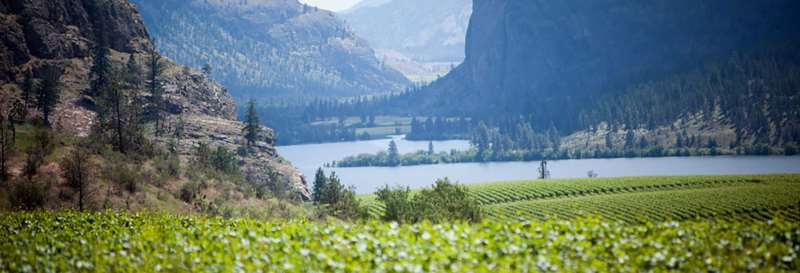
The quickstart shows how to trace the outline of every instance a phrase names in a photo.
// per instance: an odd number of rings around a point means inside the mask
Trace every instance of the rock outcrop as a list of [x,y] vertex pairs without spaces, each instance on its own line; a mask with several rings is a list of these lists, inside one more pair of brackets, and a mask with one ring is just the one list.
[[[65,72],[61,78],[61,97],[53,117],[54,128],[78,135],[88,135],[96,114],[84,102],[83,91],[89,87],[89,72],[92,61],[91,50],[99,39],[105,39],[110,48],[110,59],[113,66],[123,68],[131,56],[138,59],[140,64],[144,64],[145,52],[153,46],[149,35],[135,6],[125,0],[12,0],[0,2],[0,28],[3,34],[0,38],[0,86],[3,92],[14,92],[19,89],[24,74],[30,71],[34,77],[40,78],[45,67],[60,67]],[[165,68],[162,79],[166,102],[167,119],[174,121],[180,117],[189,121],[183,143],[184,158],[190,157],[193,146],[202,141],[212,146],[225,146],[235,151],[241,141],[241,123],[236,120],[234,101],[226,89],[203,74],[164,58]],[[273,146],[275,137],[270,128],[264,128],[264,133],[254,154],[241,158],[244,167],[264,172],[269,168],[278,172],[279,177],[291,183],[298,193],[304,197],[308,197],[308,190],[302,174],[277,155]],[[167,139],[155,139],[162,142]]]

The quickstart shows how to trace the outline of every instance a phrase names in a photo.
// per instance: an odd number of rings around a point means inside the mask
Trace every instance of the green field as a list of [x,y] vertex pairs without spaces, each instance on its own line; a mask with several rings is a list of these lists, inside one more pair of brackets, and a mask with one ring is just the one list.
[[[800,174],[782,175],[725,176],[645,177],[518,181],[467,185],[472,196],[480,202],[491,220],[529,220],[568,219],[589,215],[598,215],[610,220],[634,223],[639,222],[721,217],[731,215],[759,220],[769,218],[771,214],[800,206]],[[374,195],[361,196],[373,215],[380,215],[383,209],[382,204],[376,201]],[[800,214],[786,215],[791,220],[800,221]]]
[[580,218],[569,221],[519,222],[486,221],[478,224],[455,223],[438,225],[424,223],[412,225],[373,222],[352,224],[336,222],[278,221],[268,222],[248,220],[163,215],[159,214],[18,212],[0,215],[0,272],[640,272],[644,271],[743,272],[795,272],[800,269],[800,228],[797,221],[780,217],[770,221],[698,221],[653,223],[634,225],[594,218]]

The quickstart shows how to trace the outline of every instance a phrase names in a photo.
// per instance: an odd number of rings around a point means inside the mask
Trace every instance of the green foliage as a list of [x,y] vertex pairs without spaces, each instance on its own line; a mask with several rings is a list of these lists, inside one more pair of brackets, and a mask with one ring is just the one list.
[[[765,215],[772,211],[795,207],[800,201],[800,175],[760,175],[756,176],[684,176],[574,179],[559,179],[535,181],[517,181],[467,185],[470,197],[479,203],[489,219],[500,221],[521,220],[573,219],[584,215],[599,215],[611,220],[638,223],[649,221],[684,220],[699,218],[739,217],[758,220],[766,220]],[[369,202],[371,215],[381,215],[389,208],[380,202]]]
[[11,157],[14,152],[16,143],[12,125],[6,118],[0,116],[0,181],[5,182],[8,178],[8,167]]
[[57,67],[53,66],[46,69],[39,88],[38,87],[37,102],[37,108],[42,111],[43,122],[46,126],[50,126],[50,116],[56,105],[58,103],[61,91],[61,85],[60,80],[63,72]]
[[150,214],[51,212],[19,212],[0,215],[0,272],[211,272],[237,270],[248,272],[399,272],[620,272],[665,271],[688,272],[795,272],[800,269],[796,246],[799,233],[796,221],[779,215],[771,221],[749,221],[735,220],[652,223],[633,225],[594,218],[580,218],[572,221],[455,223],[438,225],[427,223],[408,225],[375,222],[362,224],[320,223],[304,221],[264,221]]
[[331,173],[325,180],[325,185],[321,192],[318,203],[318,210],[322,216],[330,216],[342,219],[352,219],[366,218],[368,214],[365,208],[360,203],[356,196],[355,191],[352,187],[348,188],[343,185],[335,173]]
[[10,184],[11,191],[9,198],[10,203],[13,208],[25,210],[33,210],[42,208],[44,206],[47,195],[47,189],[44,183],[36,180],[17,179]]
[[387,164],[390,166],[396,166],[400,165],[400,157],[399,153],[398,148],[394,140],[391,140],[387,151]]
[[406,223],[424,221],[438,222],[453,221],[466,221],[477,222],[481,220],[482,216],[480,205],[470,196],[467,188],[461,185],[455,184],[446,178],[437,180],[431,189],[424,189],[411,196],[409,188],[401,188],[391,189],[387,186],[376,192],[377,200],[384,204],[385,210],[382,219],[389,221],[396,221]]
[[258,114],[256,109],[257,105],[255,100],[251,99],[248,103],[247,110],[244,121],[245,125],[243,129],[244,137],[246,141],[248,146],[253,146],[257,142],[259,135],[261,131],[261,125]]
[[412,222],[415,218],[416,211],[415,213],[411,198],[412,196],[409,187],[399,187],[392,189],[387,186],[385,186],[376,192],[377,200],[383,203],[385,209],[380,218],[385,221],[408,222]]
[[312,190],[312,201],[316,203],[320,202],[320,201],[327,186],[327,181],[328,179],[325,174],[321,167],[316,172]]
[[200,183],[192,181],[190,181],[181,186],[179,193],[179,199],[187,203],[193,203],[198,196],[200,192]]
[[193,164],[207,170],[217,171],[224,174],[233,175],[240,173],[239,162],[235,154],[223,146],[219,146],[213,150],[205,143],[200,143],[195,151]]

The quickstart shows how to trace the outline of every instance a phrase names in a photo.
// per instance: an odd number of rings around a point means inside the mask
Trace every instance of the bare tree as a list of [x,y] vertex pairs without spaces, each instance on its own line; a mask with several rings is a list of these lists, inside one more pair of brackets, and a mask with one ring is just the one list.
[[68,186],[77,192],[78,209],[82,211],[85,209],[88,198],[93,194],[93,168],[88,151],[84,148],[75,146],[63,160],[61,164],[63,174]]
[[540,179],[546,179],[550,177],[550,172],[547,166],[548,164],[549,163],[545,160],[542,160],[538,169],[539,176],[537,177]]

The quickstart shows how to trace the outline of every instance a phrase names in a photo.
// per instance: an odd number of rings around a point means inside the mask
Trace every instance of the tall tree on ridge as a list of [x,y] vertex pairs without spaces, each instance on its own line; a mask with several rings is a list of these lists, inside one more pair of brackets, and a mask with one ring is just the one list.
[[46,69],[39,89],[37,101],[38,107],[42,112],[43,116],[43,122],[45,126],[50,126],[50,121],[49,119],[51,114],[59,100],[61,88],[60,81],[63,72],[58,68],[53,66]]
[[147,55],[147,64],[149,69],[147,77],[148,91],[150,92],[151,98],[150,104],[151,112],[155,121],[155,136],[159,137],[161,134],[163,103],[163,89],[161,85],[161,78],[163,70],[163,65],[160,55],[155,48],[149,48]]
[[248,102],[247,110],[244,121],[245,125],[243,129],[244,137],[246,141],[248,147],[255,145],[259,135],[261,128],[260,122],[257,111],[257,105],[255,99],[250,99]]

